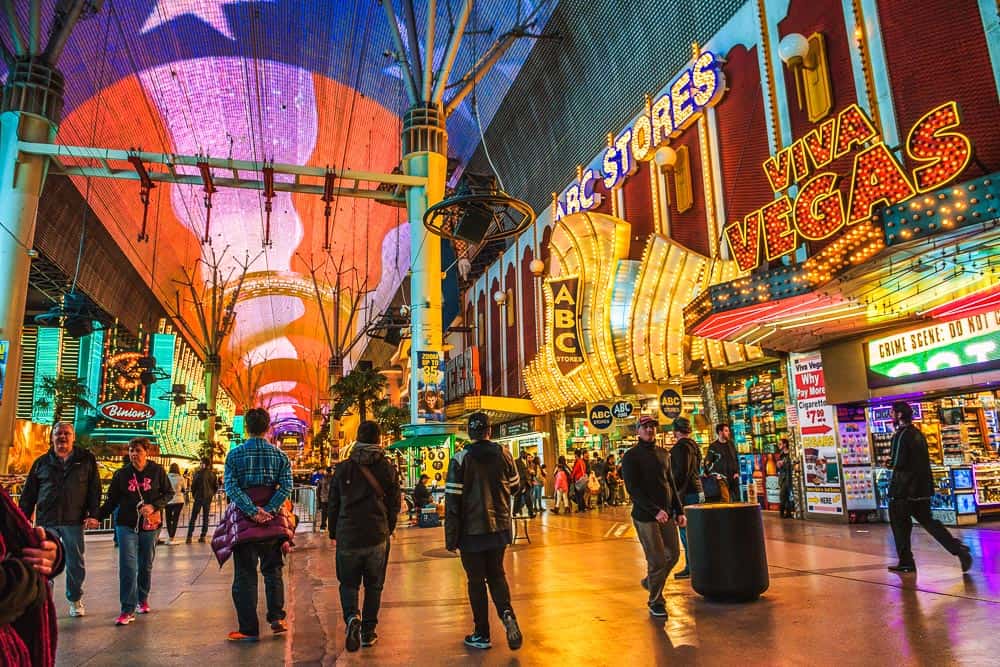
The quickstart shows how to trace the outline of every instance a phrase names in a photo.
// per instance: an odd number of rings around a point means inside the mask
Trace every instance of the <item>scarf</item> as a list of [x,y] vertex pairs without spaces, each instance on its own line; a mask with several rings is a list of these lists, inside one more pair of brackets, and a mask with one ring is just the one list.
[[[29,610],[10,624],[0,627],[0,653],[4,665],[50,667],[54,666],[57,637],[57,627],[51,586],[46,584],[47,594],[43,603]],[[38,548],[42,545],[28,520],[4,489],[0,486],[0,560],[10,552],[17,552],[26,547]]]

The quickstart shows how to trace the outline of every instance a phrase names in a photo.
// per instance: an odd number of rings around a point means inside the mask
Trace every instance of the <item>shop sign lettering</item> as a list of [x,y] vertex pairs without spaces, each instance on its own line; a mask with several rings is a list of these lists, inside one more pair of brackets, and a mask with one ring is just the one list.
[[875,339],[867,342],[868,362],[869,368],[873,373],[890,378],[903,378],[950,369],[958,369],[975,364],[1000,362],[1000,309],[989,312],[940,323],[892,336]]
[[617,134],[608,134],[608,147],[593,159],[587,167],[578,169],[577,179],[555,197],[555,219],[559,220],[567,215],[596,208],[601,202],[601,196],[594,192],[594,185],[599,179],[608,191],[618,186],[628,177],[637,171],[639,162],[650,160],[659,147],[666,145],[701,117],[704,111],[720,101],[726,90],[725,80],[722,70],[723,61],[713,52],[701,50],[690,67],[684,70],[654,98],[650,99],[645,109],[625,128]]
[[142,423],[151,419],[155,414],[155,409],[151,406],[144,403],[132,401],[115,401],[100,405],[98,408],[99,413],[104,417],[112,421],[124,423]]
[[549,280],[548,284],[552,292],[552,318],[549,325],[555,360],[560,371],[564,375],[581,366],[584,361],[581,344],[578,313],[579,293],[579,279],[575,276]]
[[[861,108],[853,104],[766,160],[762,167],[777,198],[725,227],[725,235],[729,246],[742,271],[754,269],[764,260],[769,262],[791,253],[803,242],[824,240],[847,228],[870,219],[877,205],[891,206],[940,187],[959,176],[973,155],[970,139],[956,130],[961,122],[957,102],[951,101],[932,109],[913,126],[902,148],[916,165],[908,174]],[[832,161],[854,153],[846,198],[838,185],[842,175],[827,170]],[[795,196],[786,193],[793,186],[799,186]]]
[[591,406],[588,412],[588,421],[595,430],[600,431],[605,431],[611,427],[614,419],[611,409],[606,404],[596,404]]
[[675,419],[681,415],[682,409],[682,396],[678,390],[671,388],[667,388],[662,391],[659,398],[660,410],[663,415],[668,419]]

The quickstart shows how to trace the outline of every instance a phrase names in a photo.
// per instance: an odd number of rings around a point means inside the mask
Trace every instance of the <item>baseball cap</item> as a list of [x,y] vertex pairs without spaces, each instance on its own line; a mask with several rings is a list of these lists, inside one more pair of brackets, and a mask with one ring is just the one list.
[[643,415],[638,418],[637,427],[640,427],[652,424],[653,426],[658,428],[659,424],[656,418],[650,415]]
[[490,427],[490,421],[488,415],[482,412],[476,412],[469,416],[467,430],[470,437],[477,439],[485,437]]
[[691,423],[687,418],[683,417],[676,417],[673,422],[673,430],[676,432],[687,433],[691,433]]

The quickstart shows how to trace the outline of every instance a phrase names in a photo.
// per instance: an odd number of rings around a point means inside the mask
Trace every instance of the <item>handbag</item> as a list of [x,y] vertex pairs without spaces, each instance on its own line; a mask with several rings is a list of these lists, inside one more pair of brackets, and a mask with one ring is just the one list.
[[714,475],[700,476],[706,502],[716,502],[722,499],[722,493],[718,479]]
[[[161,510],[155,510],[147,516],[141,516],[140,529],[144,531],[149,531],[158,530],[162,524],[162,514]],[[146,504],[141,491],[141,486],[138,481],[136,476],[133,472],[133,479],[136,483],[136,490],[140,497],[141,504]]]
[[601,488],[600,482],[597,477],[595,473],[592,472],[588,478],[587,484],[587,488],[590,492],[595,493],[600,492]]

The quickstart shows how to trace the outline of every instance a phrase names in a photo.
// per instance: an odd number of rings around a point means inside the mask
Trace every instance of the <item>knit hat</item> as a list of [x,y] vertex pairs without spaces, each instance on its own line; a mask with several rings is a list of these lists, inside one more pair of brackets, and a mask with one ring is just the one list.
[[356,438],[357,442],[369,444],[379,444],[381,440],[381,436],[380,429],[377,423],[370,420],[368,420],[361,423],[358,428]]
[[691,425],[690,421],[686,418],[682,417],[676,417],[673,422],[673,430],[676,432],[688,434],[691,433]]

